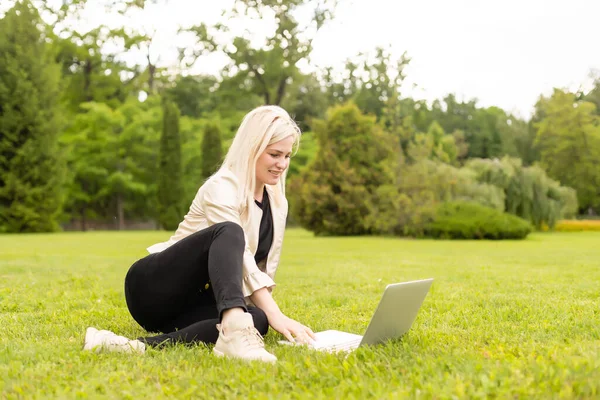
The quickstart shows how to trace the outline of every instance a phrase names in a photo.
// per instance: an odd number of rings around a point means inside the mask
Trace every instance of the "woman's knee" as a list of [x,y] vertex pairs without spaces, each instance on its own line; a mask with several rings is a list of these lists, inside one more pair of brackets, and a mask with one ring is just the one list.
[[268,331],[269,327],[268,319],[265,313],[262,309],[255,307],[248,307],[248,312],[252,315],[255,328],[257,329],[262,336],[266,335]]
[[229,221],[225,221],[214,225],[215,232],[215,236],[221,237],[222,236],[226,237],[229,242],[233,245],[238,244],[243,248],[245,245],[245,239],[244,232],[242,228],[239,224]]

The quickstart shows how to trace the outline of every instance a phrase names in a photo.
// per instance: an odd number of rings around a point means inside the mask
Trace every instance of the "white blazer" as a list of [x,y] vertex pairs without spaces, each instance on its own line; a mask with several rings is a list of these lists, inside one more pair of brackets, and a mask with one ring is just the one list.
[[[199,189],[187,213],[175,232],[168,241],[151,245],[147,250],[151,253],[159,252],[191,234],[221,222],[229,221],[239,224],[244,230],[246,244],[243,259],[243,294],[246,298],[259,289],[265,287],[271,290],[275,286],[274,277],[279,263],[288,209],[288,203],[279,186],[266,185],[273,221],[273,241],[267,259],[257,264],[254,259],[254,255],[257,249],[262,211],[258,207],[252,214],[252,221],[242,221],[242,212],[246,206],[245,199],[241,199],[238,193],[238,179],[232,172],[226,169],[221,169],[206,181]],[[250,303],[249,299],[245,300]]]

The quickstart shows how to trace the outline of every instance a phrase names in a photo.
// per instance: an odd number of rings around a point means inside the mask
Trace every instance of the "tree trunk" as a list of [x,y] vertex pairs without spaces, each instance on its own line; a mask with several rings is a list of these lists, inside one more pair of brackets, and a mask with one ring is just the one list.
[[90,92],[91,80],[91,76],[93,68],[91,60],[86,60],[85,64],[84,65],[84,85],[83,92],[85,101],[89,102],[93,100],[93,97]]
[[157,67],[151,64],[149,66],[149,76],[148,80],[149,90],[149,94],[152,94],[154,91],[154,76],[156,68]]
[[287,83],[287,77],[283,77],[280,81],[277,90],[277,94],[276,98],[275,105],[280,105],[282,101],[285,94],[285,91]]

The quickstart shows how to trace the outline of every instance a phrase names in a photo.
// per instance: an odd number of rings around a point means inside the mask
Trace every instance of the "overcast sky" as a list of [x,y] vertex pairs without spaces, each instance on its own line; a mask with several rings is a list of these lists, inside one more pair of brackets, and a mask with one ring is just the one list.
[[[412,60],[407,71],[407,86],[418,85],[406,93],[414,97],[431,100],[454,92],[461,99],[477,98],[482,106],[496,105],[528,118],[539,94],[549,94],[553,87],[564,87],[575,90],[590,83],[589,73],[594,69],[600,69],[600,51],[597,19],[600,14],[600,0],[393,0],[341,0],[335,19],[320,31],[314,42],[311,64],[318,67],[330,66],[342,66],[344,61],[360,52],[370,51],[379,45],[391,45],[394,52],[399,55],[406,51]],[[176,47],[188,45],[185,41],[176,39],[177,27],[202,22],[213,23],[218,21],[221,9],[232,4],[233,0],[170,0],[168,5],[148,7],[143,18],[136,19],[130,24],[142,24],[157,31],[153,45],[153,54],[160,54],[160,65],[171,64],[176,60]],[[201,61],[196,71],[217,73],[225,61],[222,57],[213,56]],[[107,19],[100,8],[93,8],[86,15],[89,26]],[[248,27],[259,36],[265,32],[265,24],[256,24]],[[102,0],[88,0],[93,4]]]

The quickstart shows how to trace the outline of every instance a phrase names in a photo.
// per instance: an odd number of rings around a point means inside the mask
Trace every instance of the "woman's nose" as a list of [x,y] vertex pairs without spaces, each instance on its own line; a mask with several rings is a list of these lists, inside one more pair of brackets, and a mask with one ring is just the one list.
[[277,164],[276,164],[279,169],[283,170],[287,168],[288,163],[288,159],[283,159],[285,160],[278,160]]

